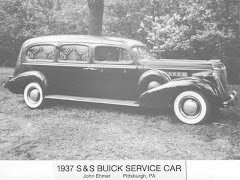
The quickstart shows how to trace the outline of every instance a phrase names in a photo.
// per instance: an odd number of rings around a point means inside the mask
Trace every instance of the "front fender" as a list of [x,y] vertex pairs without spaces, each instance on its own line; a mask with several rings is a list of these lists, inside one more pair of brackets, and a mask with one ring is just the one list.
[[138,83],[138,94],[140,94],[140,95],[146,91],[148,90],[149,83],[155,81],[156,81],[161,84],[164,84],[170,81],[171,79],[167,73],[163,71],[154,69],[153,70],[149,70],[143,73],[140,77]]
[[200,92],[207,96],[212,102],[216,104],[220,104],[221,100],[220,95],[216,87],[212,82],[205,79],[200,78],[196,77],[187,77],[185,78],[178,78],[168,82],[168,83],[162,85],[147,91],[140,96],[139,101],[140,106],[152,108],[159,108],[166,107],[172,104],[174,100],[178,94],[184,91],[192,90]]
[[28,71],[23,73],[16,75],[18,76],[11,77],[4,85],[4,87],[9,89],[12,92],[16,94],[22,94],[26,85],[30,83],[31,82],[36,82],[40,83],[41,87],[45,89],[47,86],[47,80],[46,78],[41,72],[37,71]]
[[154,76],[161,77],[163,76],[166,77],[166,78],[169,82],[171,79],[169,75],[165,72],[157,69],[152,69],[154,70],[149,70],[143,73],[139,79],[138,84],[138,86],[140,86],[141,82],[146,78],[150,76]]

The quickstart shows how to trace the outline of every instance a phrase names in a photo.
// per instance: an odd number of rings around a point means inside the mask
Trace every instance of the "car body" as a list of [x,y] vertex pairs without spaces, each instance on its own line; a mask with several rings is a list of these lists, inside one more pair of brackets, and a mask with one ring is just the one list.
[[132,106],[138,106],[152,108],[172,107],[178,119],[187,124],[195,124],[208,120],[215,108],[225,107],[236,104],[236,91],[228,93],[226,67],[218,60],[210,60],[212,61],[198,60],[162,59],[158,60],[153,58],[144,44],[138,41],[124,38],[97,36],[69,35],[56,35],[33,38],[24,42],[18,58],[14,73],[4,85],[7,88],[13,93],[24,94],[24,99],[27,105],[31,108],[38,108],[42,106],[45,99],[57,99],[90,102]]

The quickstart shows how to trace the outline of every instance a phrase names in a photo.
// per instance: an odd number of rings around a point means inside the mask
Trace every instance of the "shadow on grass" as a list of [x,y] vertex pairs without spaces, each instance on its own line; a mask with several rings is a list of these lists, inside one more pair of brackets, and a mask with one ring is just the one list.
[[80,108],[88,110],[92,110],[93,109],[97,111],[101,111],[112,112],[129,114],[134,115],[145,115],[150,116],[165,115],[169,115],[173,114],[170,108],[158,109],[152,109],[140,107],[123,106],[119,105],[102,104],[94,103],[69,101],[55,100],[47,100],[47,105],[43,108],[45,109],[49,109],[54,107],[57,106],[65,109],[66,108],[72,108],[76,109]]
[[[140,107],[135,107],[116,105],[105,104],[101,104],[86,102],[67,101],[61,100],[52,100],[48,99],[47,101],[46,99],[46,104],[42,109],[42,110],[47,109],[52,109],[58,111],[59,109],[61,110],[65,110],[67,111],[73,109],[77,110],[78,109],[82,109],[88,111],[89,111],[93,110],[97,112],[116,113],[122,113],[128,115],[146,116],[150,118],[158,116],[166,116],[170,118],[172,123],[181,123],[175,116],[172,109],[171,108],[159,109],[152,109]],[[218,123],[224,125],[230,124],[236,126],[240,121],[240,114],[238,111],[238,106],[234,107],[221,109],[217,114],[212,115],[208,121],[201,124],[199,125],[207,124],[217,125]],[[22,98],[15,100],[20,104],[25,104],[24,100]]]
[[[172,122],[176,123],[180,123],[175,116],[172,109],[171,108],[157,109],[152,109],[140,107],[135,107],[116,105],[104,104],[100,104],[94,103],[69,101],[55,100],[47,100],[46,107],[45,105],[44,109],[50,109],[56,107],[67,109],[71,108],[75,109],[79,109],[79,108],[87,110],[95,110],[99,112],[104,111],[109,113],[113,112],[114,113],[122,113],[132,115],[142,115],[150,117],[161,116],[168,116],[173,120]],[[237,113],[236,110],[229,108],[231,109],[223,109],[218,112],[218,113],[211,116],[209,121],[203,123],[206,124],[216,123],[227,124],[237,124],[240,120],[240,114]]]

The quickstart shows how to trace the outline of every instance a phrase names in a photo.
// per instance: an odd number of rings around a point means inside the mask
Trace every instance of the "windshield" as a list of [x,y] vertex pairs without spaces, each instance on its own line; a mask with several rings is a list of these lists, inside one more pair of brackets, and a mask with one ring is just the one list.
[[154,56],[153,55],[146,47],[142,46],[135,46],[137,47],[133,47],[133,51],[138,59],[139,60],[147,60],[154,59]]

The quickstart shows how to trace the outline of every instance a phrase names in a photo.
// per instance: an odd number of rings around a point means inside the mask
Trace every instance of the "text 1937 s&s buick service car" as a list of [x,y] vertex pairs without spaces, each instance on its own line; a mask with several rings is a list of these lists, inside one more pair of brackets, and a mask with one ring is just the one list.
[[82,36],[67,35],[63,36],[48,36],[29,39],[23,45],[19,55],[14,74],[3,86],[8,88],[11,92],[24,95],[24,99],[27,105],[31,108],[38,108],[42,106],[45,99],[57,99],[90,102],[154,108],[162,108],[170,105],[173,109],[175,114],[180,121],[189,124],[195,124],[208,120],[214,109],[234,105],[236,101],[236,91],[228,93],[226,67],[218,60],[205,61],[203,60],[188,60],[166,59],[156,60],[151,55],[144,44],[138,41],[129,39],[110,37]]

